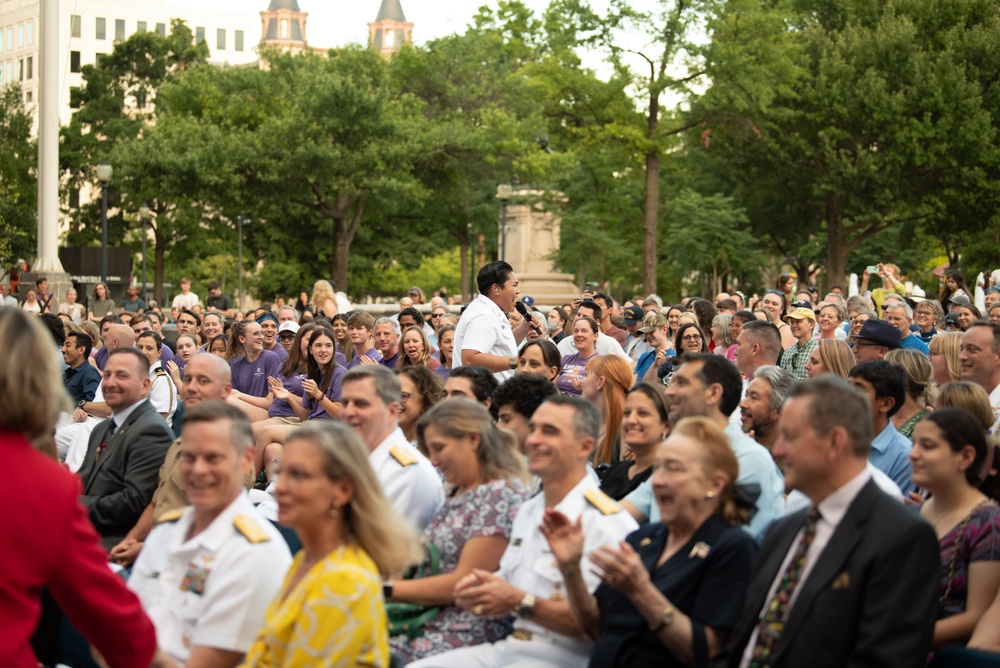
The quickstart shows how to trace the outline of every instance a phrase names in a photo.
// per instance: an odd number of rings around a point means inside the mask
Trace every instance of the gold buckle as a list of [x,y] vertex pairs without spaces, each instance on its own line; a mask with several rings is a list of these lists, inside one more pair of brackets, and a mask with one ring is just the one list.
[[521,629],[515,629],[512,634],[512,637],[518,640],[525,641],[531,641],[533,638],[533,632]]

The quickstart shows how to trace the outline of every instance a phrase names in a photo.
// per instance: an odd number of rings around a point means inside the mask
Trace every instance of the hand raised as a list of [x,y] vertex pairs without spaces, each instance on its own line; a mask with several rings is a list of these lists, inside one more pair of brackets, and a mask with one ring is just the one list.
[[564,514],[551,508],[545,511],[540,529],[547,540],[554,556],[561,566],[578,564],[583,555],[584,536],[580,517],[574,524]]

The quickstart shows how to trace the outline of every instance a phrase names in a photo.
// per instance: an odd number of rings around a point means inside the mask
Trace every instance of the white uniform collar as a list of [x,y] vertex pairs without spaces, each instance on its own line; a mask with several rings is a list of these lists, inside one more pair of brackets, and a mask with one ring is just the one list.
[[233,527],[233,522],[238,515],[251,514],[255,520],[259,518],[248,498],[246,492],[241,492],[210,524],[201,532],[189,540],[184,540],[194,520],[194,507],[189,508],[182,518],[178,522],[177,530],[172,537],[170,548],[171,553],[175,553],[203,547],[213,552],[218,552],[224,542],[234,537],[238,537]]
[[397,426],[381,444],[373,450],[369,456],[369,460],[374,470],[378,471],[380,468],[390,456],[390,450],[393,446],[400,445],[406,446],[408,443],[401,429]]

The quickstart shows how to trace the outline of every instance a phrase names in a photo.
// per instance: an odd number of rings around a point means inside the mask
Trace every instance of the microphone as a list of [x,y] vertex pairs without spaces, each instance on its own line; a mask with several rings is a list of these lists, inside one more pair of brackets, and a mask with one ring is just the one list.
[[541,330],[532,323],[530,312],[526,305],[520,301],[515,301],[514,306],[517,311],[529,324],[530,329],[534,331],[538,336],[542,334]]

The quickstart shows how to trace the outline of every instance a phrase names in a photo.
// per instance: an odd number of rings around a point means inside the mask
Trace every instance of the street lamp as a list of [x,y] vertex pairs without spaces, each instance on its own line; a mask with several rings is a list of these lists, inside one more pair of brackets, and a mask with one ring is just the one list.
[[102,207],[101,211],[102,219],[102,243],[101,266],[101,281],[107,285],[108,265],[107,253],[108,249],[107,228],[107,217],[108,183],[113,173],[113,169],[111,165],[106,162],[101,162],[96,169],[96,175],[102,187]]
[[512,195],[513,191],[512,187],[508,184],[498,184],[496,192],[496,198],[500,199],[501,203],[501,242],[500,259],[506,261],[506,245],[507,223],[507,205]]
[[238,236],[238,292],[237,309],[242,312],[242,301],[243,291],[242,286],[243,246],[243,223],[250,223],[250,219],[242,216],[237,216]]
[[152,211],[144,201],[139,210],[139,214],[142,225],[142,299],[145,299],[147,288],[147,252],[146,248],[147,240],[147,227],[149,219],[152,215]]

